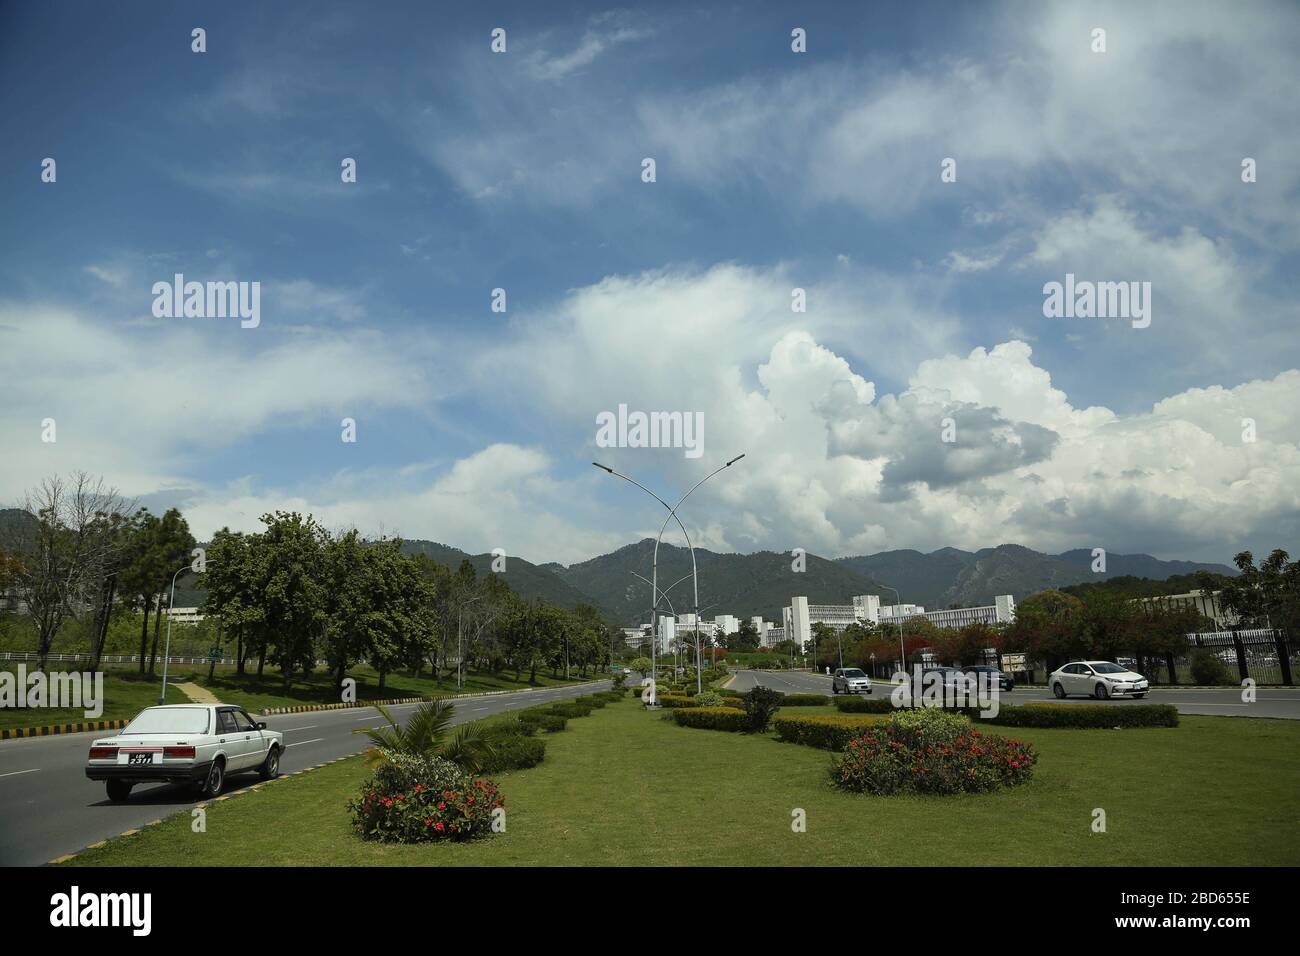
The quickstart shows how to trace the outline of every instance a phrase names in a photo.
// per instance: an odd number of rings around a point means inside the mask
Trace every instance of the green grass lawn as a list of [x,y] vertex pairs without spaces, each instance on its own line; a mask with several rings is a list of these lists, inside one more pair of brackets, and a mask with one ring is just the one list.
[[[98,718],[87,718],[83,709],[56,709],[0,708],[0,729],[10,729],[85,722],[89,720],[129,719],[146,707],[156,705],[161,687],[160,678],[142,679],[132,672],[105,670],[103,712]],[[184,703],[189,700],[179,691],[169,685],[167,696],[168,703]],[[16,673],[16,666],[6,662],[0,669]]]
[[[628,699],[569,722],[567,731],[547,736],[547,757],[541,766],[497,777],[508,807],[508,832],[463,845],[386,846],[364,842],[351,833],[344,807],[367,773],[355,757],[208,807],[207,833],[193,834],[186,814],[77,857],[70,865],[914,865],[1295,865],[1300,862],[1300,828],[1294,809],[1300,774],[1300,722],[1187,716],[1179,728],[1114,731],[1029,729],[1016,735],[1035,744],[1041,756],[1033,780],[1022,787],[989,795],[950,797],[867,797],[840,793],[827,782],[830,754],[770,738],[683,728],[645,711]],[[806,810],[807,833],[791,832],[791,810]],[[1094,807],[1107,812],[1107,833],[1091,832]]]
[[[286,695],[281,677],[269,667],[264,677],[257,678],[255,668],[245,675],[236,675],[234,667],[218,667],[209,682],[207,668],[185,665],[170,669],[167,703],[185,703],[189,699],[173,688],[173,683],[193,682],[212,691],[222,702],[242,705],[252,713],[272,708],[339,702],[330,674],[315,672],[310,679],[296,678]],[[437,682],[427,675],[415,678],[405,674],[389,674],[381,690],[376,671],[362,665],[348,672],[356,680],[358,701],[527,689],[531,686],[546,687],[578,682],[577,674],[569,681],[539,672],[536,685],[529,685],[526,672],[518,683],[511,671],[501,675],[468,673],[463,687],[457,688],[454,677]],[[105,666],[104,711],[99,720],[130,719],[145,707],[156,704],[161,685],[161,665],[153,675],[139,676],[136,664]],[[80,722],[86,720],[81,710],[0,708],[0,729]],[[17,672],[15,663],[3,662],[0,669]],[[29,675],[35,668],[35,662],[27,664]],[[68,665],[54,663],[52,669]]]

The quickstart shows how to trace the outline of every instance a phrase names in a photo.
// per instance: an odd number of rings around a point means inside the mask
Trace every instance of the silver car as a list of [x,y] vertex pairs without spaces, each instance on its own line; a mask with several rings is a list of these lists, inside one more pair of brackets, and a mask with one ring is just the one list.
[[134,784],[147,782],[192,783],[202,796],[210,798],[220,794],[227,774],[254,770],[265,780],[278,776],[283,744],[282,733],[268,730],[266,723],[254,721],[240,706],[191,704],[148,707],[114,736],[95,740],[90,748],[85,770],[88,779],[105,782],[109,799],[115,802],[126,801]]
[[1067,664],[1052,673],[1047,681],[1057,699],[1062,699],[1072,694],[1090,696],[1100,699],[1115,697],[1130,697],[1141,699],[1149,691],[1149,682],[1145,677],[1113,662],[1103,661],[1076,661]]
[[860,668],[839,668],[834,671],[832,686],[833,694],[846,693],[872,693],[872,685],[869,677]]

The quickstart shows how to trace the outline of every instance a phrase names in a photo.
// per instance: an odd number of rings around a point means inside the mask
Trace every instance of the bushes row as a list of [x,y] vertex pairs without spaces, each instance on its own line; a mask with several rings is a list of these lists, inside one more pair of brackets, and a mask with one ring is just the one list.
[[867,728],[878,724],[885,720],[884,716],[870,715],[836,715],[796,717],[783,717],[778,714],[773,723],[776,735],[781,741],[835,751],[843,751],[850,740],[862,735]]
[[830,696],[812,693],[792,693],[783,695],[781,702],[781,707],[812,706],[827,706],[832,699]]
[[837,697],[833,698],[834,705],[843,713],[889,714],[897,710],[888,696],[878,698],[852,695],[845,697]]
[[1129,705],[1036,703],[1019,706],[1000,706],[998,716],[981,721],[1003,726],[1037,728],[1108,729],[1118,727],[1130,728],[1147,727],[1176,727],[1180,724],[1177,707],[1167,704],[1137,704]]
[[[976,710],[964,711],[973,721],[1003,726],[1037,728],[1107,729],[1117,727],[1178,727],[1178,711],[1172,704],[1068,704],[1030,703],[1023,705],[1000,704],[998,715],[990,718],[980,718]],[[900,711],[889,698],[840,697],[833,701],[841,713],[887,714]]]
[[675,709],[672,713],[672,717],[679,726],[728,731],[745,731],[750,729],[750,719],[745,712],[734,707],[724,706],[720,707],[691,707]]

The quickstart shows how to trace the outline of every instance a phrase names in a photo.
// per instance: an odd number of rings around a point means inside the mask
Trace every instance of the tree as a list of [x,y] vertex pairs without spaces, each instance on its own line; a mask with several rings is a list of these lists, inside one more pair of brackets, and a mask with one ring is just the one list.
[[14,553],[8,572],[19,597],[25,605],[37,628],[39,667],[44,672],[49,653],[66,620],[94,601],[88,592],[98,593],[98,573],[112,561],[111,555],[120,543],[115,531],[128,507],[116,490],[83,472],[76,472],[67,481],[57,476],[45,479],[25,497],[23,519],[15,524],[10,545]]
[[222,633],[234,633],[236,640],[236,672],[242,675],[247,651],[246,640],[261,627],[264,617],[254,559],[258,549],[258,536],[232,532],[226,527],[215,534],[207,549],[208,562],[201,580],[207,592],[203,605],[204,613],[217,617]]
[[142,676],[145,672],[148,647],[148,622],[150,613],[159,594],[158,583],[164,574],[165,558],[159,547],[159,531],[160,519],[148,512],[147,508],[138,511],[133,517],[127,544],[129,559],[122,575],[123,595],[130,595],[141,611],[142,619],[138,671]]
[[729,649],[739,652],[752,652],[757,650],[760,640],[757,628],[751,620],[746,619],[740,622],[738,631],[728,637]]
[[270,651],[281,670],[284,693],[288,693],[296,670],[311,666],[314,660],[315,639],[326,617],[326,607],[321,557],[326,532],[310,517],[294,512],[279,511],[261,516],[267,528],[258,540],[255,573],[264,609],[263,623]]
[[156,525],[154,543],[156,563],[153,568],[162,570],[157,583],[158,599],[155,604],[153,639],[150,654],[149,672],[154,674],[158,648],[161,612],[164,601],[170,601],[172,583],[176,572],[188,562],[196,543],[182,514],[178,509],[173,508],[168,510]]
[[[1260,627],[1273,627],[1293,633],[1300,623],[1300,562],[1292,561],[1285,550],[1276,549],[1256,567],[1253,554],[1246,550],[1234,556],[1234,563],[1241,573],[1238,577],[1224,581],[1220,586],[1219,603],[1222,608],[1236,615],[1242,625]],[[1204,587],[1212,583],[1207,576],[1201,579]]]
[[1079,599],[1056,590],[1048,590],[1027,597],[1017,607],[1015,619],[1006,631],[1006,649],[1024,653],[1031,659],[1045,661],[1050,671],[1072,657],[1078,657],[1083,646],[1080,637],[1084,605]]

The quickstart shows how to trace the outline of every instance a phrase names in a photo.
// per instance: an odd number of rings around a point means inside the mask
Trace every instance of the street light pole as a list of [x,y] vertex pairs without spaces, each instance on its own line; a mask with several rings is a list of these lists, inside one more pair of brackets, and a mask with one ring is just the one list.
[[[164,655],[164,668],[158,705],[165,705],[165,700],[170,652],[170,637],[174,612],[174,596],[176,579],[179,574],[187,570],[194,570],[192,561],[178,569],[173,575],[171,583],[168,611],[168,622]],[[204,559],[204,567],[211,562]]]
[[[698,573],[694,549],[684,525],[677,513],[677,508],[702,484],[744,457],[743,452],[701,479],[678,500],[676,505],[671,506],[662,498],[634,479],[598,462],[592,464],[616,477],[621,478],[639,487],[665,507],[669,513],[662,526],[656,541],[652,564],[652,607],[651,611],[652,637],[652,671],[655,665],[657,645],[657,636],[654,632],[657,624],[655,617],[657,605],[657,552],[669,520],[675,520],[685,537],[691,554],[694,583],[694,607],[697,620],[699,612]],[[697,638],[697,694],[702,688],[702,680],[700,646]]]

